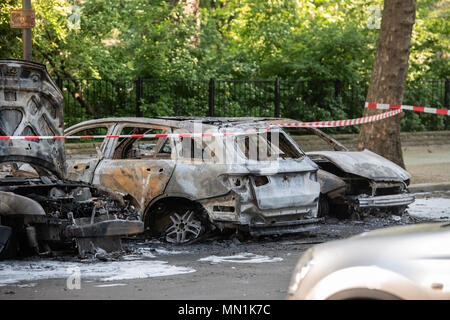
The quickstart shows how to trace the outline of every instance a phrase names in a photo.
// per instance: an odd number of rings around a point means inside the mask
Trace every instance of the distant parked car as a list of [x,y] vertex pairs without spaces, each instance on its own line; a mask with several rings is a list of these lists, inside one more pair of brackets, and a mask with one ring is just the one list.
[[[194,133],[196,127],[201,126],[202,132],[225,133],[264,132],[270,119],[256,118],[218,118],[162,117],[156,118],[115,118],[91,120],[72,126],[65,131],[65,135],[88,136],[93,134],[122,135],[162,134],[156,138],[141,137],[107,138],[90,150],[68,157],[67,169],[70,179],[101,185],[131,195],[143,211],[142,220],[148,233],[172,243],[187,243],[198,239],[206,229],[212,226],[221,229],[227,228],[244,230],[253,235],[283,234],[304,231],[321,220],[317,218],[320,187],[317,177],[318,166],[309,159],[288,135],[278,128],[262,134],[201,137],[163,137],[164,134],[177,132]],[[252,147],[265,152],[252,153]]]
[[382,229],[366,233],[344,240],[334,241],[314,246],[305,252],[300,259],[294,271],[288,291],[288,299],[310,299],[314,300],[331,299],[386,299],[390,300],[399,299],[417,300],[432,299],[450,299],[450,222],[441,223],[420,224]]

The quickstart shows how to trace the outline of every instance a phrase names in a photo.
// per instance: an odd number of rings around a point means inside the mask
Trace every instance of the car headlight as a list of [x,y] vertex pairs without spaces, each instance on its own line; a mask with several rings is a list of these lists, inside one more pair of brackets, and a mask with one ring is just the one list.
[[313,248],[310,248],[302,255],[294,270],[294,271],[288,291],[288,294],[293,295],[298,289],[302,281],[308,273],[313,265]]

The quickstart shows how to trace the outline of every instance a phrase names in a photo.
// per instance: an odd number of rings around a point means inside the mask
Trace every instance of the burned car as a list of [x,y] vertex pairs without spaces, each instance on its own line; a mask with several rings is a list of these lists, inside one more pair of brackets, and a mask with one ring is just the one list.
[[[68,176],[72,179],[103,186],[129,194],[135,199],[143,213],[141,218],[148,233],[172,243],[187,243],[198,239],[209,228],[244,230],[254,236],[291,233],[305,231],[321,220],[317,217],[320,186],[317,177],[318,166],[308,158],[289,136],[277,127],[266,131],[269,119],[253,118],[209,118],[168,117],[164,118],[116,118],[89,120],[70,127],[64,132],[68,136],[88,137],[100,134],[110,136],[100,141],[87,143],[76,154],[68,155],[67,164]],[[195,136],[190,133],[206,133]]]
[[[143,230],[143,225],[139,218],[139,213],[132,199],[123,194],[80,181],[67,180],[65,168],[65,153],[64,142],[59,139],[35,139],[39,136],[63,136],[63,95],[48,75],[44,65],[20,60],[1,59],[0,67],[0,256],[5,257],[28,253],[46,254],[67,244],[77,246],[80,255],[102,251],[110,252],[121,249],[121,236],[140,234]],[[13,139],[16,136],[28,136],[28,138]]]
[[407,206],[415,201],[414,195],[409,193],[408,188],[411,176],[407,171],[394,163],[379,155],[368,150],[360,151],[351,151],[336,140],[319,129],[310,127],[305,129],[313,133],[327,143],[334,151],[313,151],[305,153],[320,167],[318,175],[321,186],[321,196],[319,208],[320,215],[324,216],[333,213],[342,218],[346,218],[353,215],[357,217],[362,213],[371,214],[381,211],[399,215],[403,213]]

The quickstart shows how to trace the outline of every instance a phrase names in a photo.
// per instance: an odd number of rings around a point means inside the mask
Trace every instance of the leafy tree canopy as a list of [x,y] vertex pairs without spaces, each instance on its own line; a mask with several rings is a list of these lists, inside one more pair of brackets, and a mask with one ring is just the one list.
[[[185,0],[154,0],[150,1],[132,0],[113,1],[105,0],[32,0],[33,7],[36,11],[36,26],[33,30],[34,50],[34,59],[47,65],[51,73],[61,76],[104,78],[136,77],[174,79],[241,78],[273,78],[278,77],[290,79],[367,80],[370,74],[375,53],[378,34],[377,19],[381,17],[382,0],[324,0],[320,1],[304,0],[199,0],[199,13],[187,12]],[[450,73],[449,53],[450,39],[449,3],[444,0],[420,0],[418,4],[416,22],[412,39],[409,76],[410,80],[425,77],[448,77]],[[9,28],[9,11],[21,8],[21,0],[4,0],[0,5],[0,57],[21,58],[21,30]]]

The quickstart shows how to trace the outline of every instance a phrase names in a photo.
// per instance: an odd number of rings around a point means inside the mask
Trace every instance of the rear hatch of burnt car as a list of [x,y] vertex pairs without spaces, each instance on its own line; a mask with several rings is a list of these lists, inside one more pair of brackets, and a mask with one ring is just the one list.
[[[64,102],[62,93],[48,74],[44,65],[26,61],[10,59],[0,59],[0,137],[0,170],[0,191],[3,190],[3,195],[17,202],[19,190],[32,190],[22,192],[21,196],[28,198],[38,207],[42,205],[42,212],[32,212],[28,214],[19,210],[14,210],[15,205],[3,206],[3,218],[2,222],[12,219],[19,221],[21,216],[27,216],[28,220],[41,226],[57,219],[70,224],[79,218],[84,220],[84,216],[69,216],[72,212],[67,213],[60,210],[51,211],[44,203],[55,201],[70,201],[75,204],[74,194],[79,186],[84,191],[89,190],[89,194],[96,195],[85,200],[94,201],[97,212],[104,211],[103,202],[99,200],[100,194],[112,203],[123,203],[121,196],[86,184],[65,180],[65,151],[63,139],[36,139],[37,136],[63,136],[64,124]],[[143,228],[142,223],[123,221],[114,218],[103,219],[100,224],[96,223],[97,215],[92,214],[92,218],[86,223],[81,224],[74,223],[71,230],[77,227],[84,232],[87,228],[107,226],[110,230],[117,225],[124,226],[129,224],[132,235]],[[121,234],[115,231],[107,233],[98,232],[99,238],[105,234]],[[24,136],[29,138],[14,139],[18,136]],[[118,211],[124,211],[125,208],[120,207]],[[82,213],[90,216],[90,211]],[[30,216],[40,215],[39,219]],[[53,225],[63,225],[57,222]],[[37,189],[33,191],[34,184]],[[72,236],[77,239],[82,237]],[[95,234],[90,238],[96,238]],[[39,192],[44,193],[37,196]],[[45,193],[47,189],[51,190]]]
[[250,183],[256,204],[265,223],[288,223],[306,219],[317,218],[317,205],[321,186],[317,180],[317,167],[282,130],[275,129],[268,132],[256,135],[244,135],[236,137],[237,148],[247,160],[246,166],[250,174]]
[[[63,97],[60,91],[49,76],[44,65],[18,60],[0,59],[0,136],[62,136],[64,124],[63,109]],[[35,139],[3,140],[0,144],[0,163],[11,162],[28,163],[40,174],[51,173],[62,179],[65,174],[65,153],[63,140],[39,140]]]

